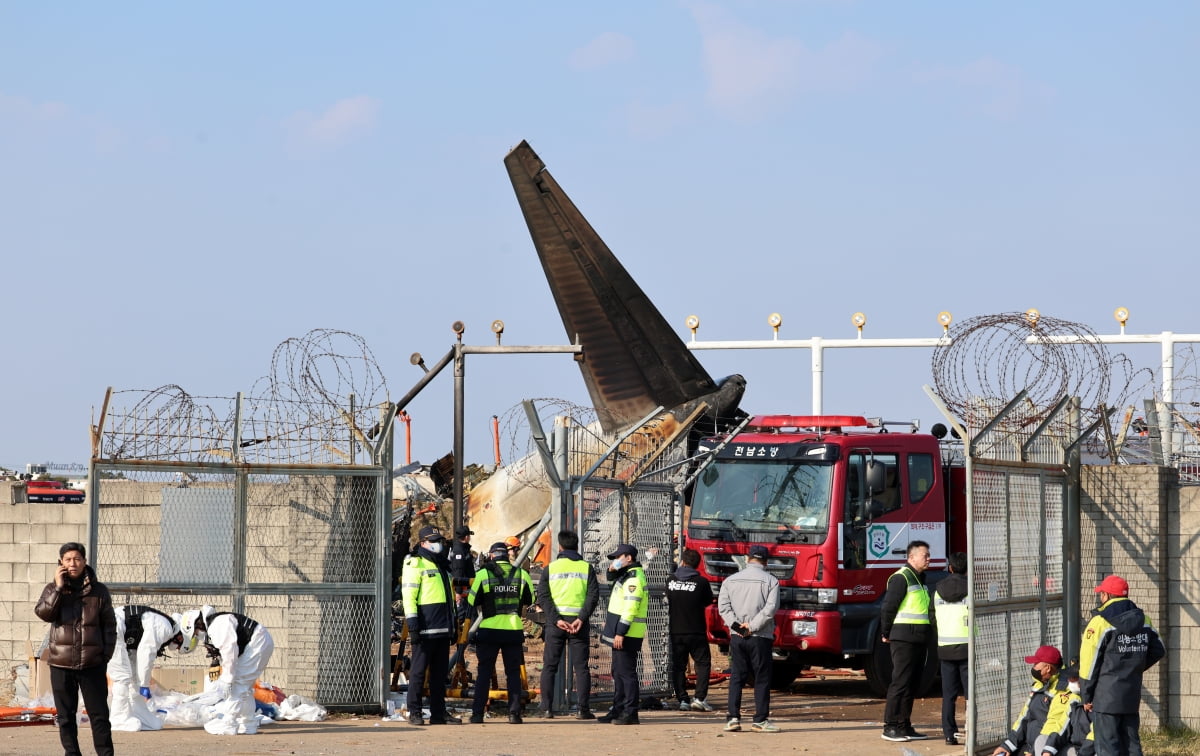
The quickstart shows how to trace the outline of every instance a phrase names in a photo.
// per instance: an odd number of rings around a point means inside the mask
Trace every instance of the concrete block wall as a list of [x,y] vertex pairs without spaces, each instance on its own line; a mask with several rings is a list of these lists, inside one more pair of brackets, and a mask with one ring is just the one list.
[[28,644],[32,643],[36,650],[49,626],[34,615],[34,607],[46,584],[52,581],[60,544],[71,541],[87,544],[89,504],[28,503],[12,504],[5,491],[0,491],[0,706],[13,700],[17,676],[27,681],[27,675],[17,670],[27,663]]
[[1167,670],[1167,687],[1171,695],[1170,722],[1175,725],[1185,725],[1194,730],[1200,730],[1200,536],[1200,487],[1191,486],[1177,489],[1170,503],[1170,528],[1167,534],[1168,585],[1166,622],[1171,630],[1165,641],[1171,666]]
[[1171,531],[1180,529],[1178,473],[1175,469],[1149,466],[1090,466],[1083,468],[1081,506],[1082,628],[1097,604],[1093,589],[1106,575],[1117,574],[1129,581],[1131,599],[1143,609],[1160,633],[1169,654],[1143,677],[1142,726],[1155,727],[1171,724],[1186,724],[1194,728],[1200,726],[1200,718],[1182,718],[1191,679],[1200,680],[1200,664],[1191,664],[1180,652],[1179,610],[1171,606],[1172,584],[1189,585],[1194,596],[1197,572],[1180,572],[1179,559],[1172,556]]

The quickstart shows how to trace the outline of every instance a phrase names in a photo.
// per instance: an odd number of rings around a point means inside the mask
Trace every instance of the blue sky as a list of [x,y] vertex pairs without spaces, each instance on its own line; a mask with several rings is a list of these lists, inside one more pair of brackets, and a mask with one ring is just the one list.
[[[1200,332],[1194,298],[1200,191],[1200,7],[1192,3],[924,3],[761,0],[672,2],[248,3],[0,4],[0,319],[7,344],[0,371],[0,466],[34,461],[87,462],[87,427],[108,386],[139,390],[177,383],[194,395],[230,396],[267,374],[275,345],[319,327],[351,331],[368,341],[397,399],[421,376],[407,359],[416,350],[432,361],[450,348],[452,321],[465,321],[467,343],[492,344],[489,323],[504,319],[507,344],[563,343],[566,339],[501,163],[508,149],[526,138],[671,323],[697,313],[704,339],[769,338],[768,313],[784,314],[783,337],[853,337],[852,312],[867,312],[869,337],[937,336],[939,309],[965,317],[1030,308],[1114,333],[1113,308],[1131,309],[1130,332]],[[920,385],[930,382],[928,351],[827,352],[825,410],[938,420]],[[489,419],[530,396],[587,400],[577,368],[566,356],[471,358],[467,378],[467,459],[490,461]],[[809,355],[795,352],[699,352],[712,375],[745,374],[749,411],[804,413],[810,405]],[[412,404],[415,458],[429,462],[451,449],[451,382],[447,374]],[[1138,364],[1155,365],[1158,349],[1129,349]]]

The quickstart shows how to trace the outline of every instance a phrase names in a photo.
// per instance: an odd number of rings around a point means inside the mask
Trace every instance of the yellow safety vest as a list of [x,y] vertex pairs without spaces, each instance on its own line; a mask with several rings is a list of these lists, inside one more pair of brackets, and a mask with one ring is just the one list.
[[585,561],[561,557],[552,561],[547,570],[547,576],[550,595],[554,605],[560,615],[577,617],[581,614],[587,593],[589,564]]
[[646,576],[643,567],[631,567],[621,582],[613,586],[608,605],[608,616],[616,615],[620,622],[626,623],[630,629],[623,636],[631,638],[643,638],[646,634],[646,624],[648,613],[648,593]]
[[452,604],[448,592],[448,576],[444,575],[437,564],[419,555],[410,555],[405,559],[401,578],[403,607],[407,618],[419,618],[421,623],[420,637],[425,638],[450,636],[453,626]]
[[947,602],[935,593],[934,600],[934,609],[937,622],[938,646],[945,646],[969,643],[969,610],[966,598],[956,602]]
[[907,565],[892,575],[903,575],[907,585],[907,592],[898,609],[894,624],[930,625],[929,612],[930,600],[927,588],[921,583],[912,569]]
[[[477,571],[468,595],[468,602],[473,606],[480,605],[484,616],[479,625],[480,628],[507,630],[522,630],[523,626],[519,612],[523,597],[532,602],[533,589],[529,575],[525,570],[513,567],[509,562],[497,562],[490,567]],[[500,574],[499,578],[491,572],[493,567]]]

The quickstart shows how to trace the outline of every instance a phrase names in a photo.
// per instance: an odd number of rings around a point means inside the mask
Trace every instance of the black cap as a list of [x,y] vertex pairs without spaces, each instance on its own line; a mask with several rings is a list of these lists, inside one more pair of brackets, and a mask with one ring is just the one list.
[[612,553],[608,554],[608,559],[614,559],[620,556],[627,554],[636,559],[637,555],[637,549],[635,546],[628,544],[619,544]]
[[752,545],[748,551],[748,557],[766,562],[769,556],[768,550],[765,546],[759,545]]
[[508,548],[504,542],[495,542],[489,547],[489,552],[493,557],[498,556],[507,558],[508,554]]
[[435,526],[425,526],[419,532],[419,539],[422,541],[434,541],[443,540],[444,538],[439,528]]
[[456,538],[461,538],[469,536],[475,534],[468,527],[464,525],[465,526],[459,526],[455,529],[454,534]]

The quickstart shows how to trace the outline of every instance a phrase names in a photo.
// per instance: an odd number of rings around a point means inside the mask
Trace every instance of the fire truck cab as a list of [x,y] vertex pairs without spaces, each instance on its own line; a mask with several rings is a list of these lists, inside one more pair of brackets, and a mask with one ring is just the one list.
[[[701,554],[700,572],[717,586],[744,565],[749,546],[761,543],[770,553],[766,569],[780,581],[780,608],[776,616],[773,684],[782,688],[808,666],[863,668],[873,689],[884,691],[891,674],[890,656],[879,633],[880,607],[888,578],[905,563],[907,543],[917,539],[930,544],[929,585],[944,573],[948,553],[965,548],[965,494],[963,474],[944,464],[940,440],[929,434],[887,431],[886,425],[860,416],[757,416],[733,438],[709,438],[701,444],[717,454],[695,480],[686,517],[686,544]],[[726,647],[730,636],[714,605],[707,610],[710,641]]]

